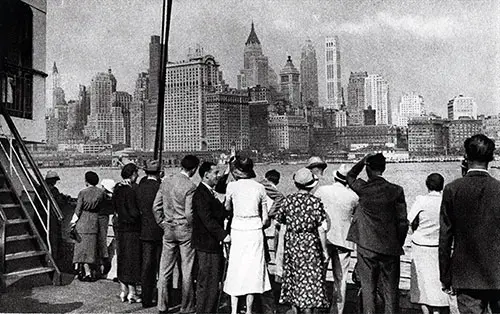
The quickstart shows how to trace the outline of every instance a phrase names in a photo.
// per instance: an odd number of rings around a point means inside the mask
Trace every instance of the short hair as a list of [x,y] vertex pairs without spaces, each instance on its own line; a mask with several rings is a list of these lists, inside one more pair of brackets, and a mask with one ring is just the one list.
[[200,162],[199,158],[193,155],[187,155],[181,160],[181,164],[182,168],[188,171],[195,169],[199,166]]
[[208,162],[206,161],[202,163],[198,170],[198,172],[201,178],[203,179],[205,174],[210,171],[210,169],[216,165],[212,162]]
[[99,183],[99,177],[95,172],[91,171],[87,171],[85,174],[85,181],[90,184],[90,185],[95,186]]
[[268,171],[265,173],[265,178],[270,181],[274,183],[274,184],[278,184],[280,179],[280,174],[277,170],[273,169]]
[[493,140],[482,134],[476,134],[465,140],[464,145],[465,150],[468,161],[486,162],[491,162],[494,158],[493,154],[495,150],[495,145]]
[[129,179],[134,173],[138,171],[138,167],[133,163],[128,163],[122,168],[121,173],[121,177],[124,179]]
[[370,167],[373,171],[379,171],[384,172],[386,168],[386,160],[383,154],[381,153],[377,153],[377,154],[370,156],[366,159],[366,165]]
[[425,182],[428,189],[432,191],[437,191],[439,192],[443,190],[444,184],[444,179],[442,175],[438,173],[432,173],[427,177]]

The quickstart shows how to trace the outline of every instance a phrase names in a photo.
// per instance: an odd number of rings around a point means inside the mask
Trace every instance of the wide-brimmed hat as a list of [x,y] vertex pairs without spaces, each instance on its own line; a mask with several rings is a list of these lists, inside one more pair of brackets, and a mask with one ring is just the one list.
[[146,172],[152,172],[152,173],[156,172],[160,172],[161,168],[160,162],[157,160],[147,160],[143,169]]
[[294,182],[306,188],[311,188],[315,187],[318,183],[318,178],[307,168],[301,168],[294,173],[293,178]]
[[113,193],[115,185],[116,185],[115,181],[112,179],[104,179],[101,181],[101,185],[103,189],[109,192]]
[[341,182],[345,184],[347,181],[347,174],[350,169],[346,164],[341,164],[337,170],[334,175],[334,180]]
[[254,178],[257,176],[256,175],[253,169],[254,165],[252,159],[247,157],[246,158],[237,156],[234,160],[231,165],[232,173],[234,177],[240,179]]
[[52,170],[49,170],[46,175],[45,177],[46,181],[48,179],[53,179],[60,180],[60,178],[57,172]]
[[317,156],[313,156],[309,158],[306,168],[310,169],[315,168],[319,168],[323,169],[323,170],[327,168],[327,163]]

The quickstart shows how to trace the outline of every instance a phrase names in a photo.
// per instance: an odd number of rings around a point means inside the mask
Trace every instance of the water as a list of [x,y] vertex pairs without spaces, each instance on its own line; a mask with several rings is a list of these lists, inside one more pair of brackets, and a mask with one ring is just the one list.
[[[461,176],[460,165],[458,162],[438,162],[436,163],[410,163],[388,164],[384,177],[389,181],[402,186],[404,189],[407,203],[409,207],[412,205],[417,195],[422,195],[428,193],[425,184],[425,180],[428,175],[433,172],[439,172],[445,179],[445,184]],[[59,175],[61,179],[57,185],[61,192],[76,197],[81,189],[85,188],[84,173],[89,170],[95,171],[99,175],[100,179],[107,178],[114,179],[116,182],[120,180],[120,169],[98,168],[56,168],[50,170],[55,170]],[[292,180],[293,173],[305,165],[256,165],[257,180],[262,178],[267,170],[274,169],[278,170],[281,174],[281,180],[278,188],[286,195],[295,191],[295,187]],[[333,175],[338,168],[340,164],[330,164],[325,172],[325,181],[329,182],[333,182]],[[490,173],[496,178],[500,177],[500,169],[490,169]],[[175,168],[166,168],[167,175],[175,173],[179,169]],[[200,181],[199,175],[195,175],[194,179],[195,183]],[[43,176],[50,169],[41,169]],[[365,171],[359,176],[366,179]],[[140,175],[144,175],[141,169]]]

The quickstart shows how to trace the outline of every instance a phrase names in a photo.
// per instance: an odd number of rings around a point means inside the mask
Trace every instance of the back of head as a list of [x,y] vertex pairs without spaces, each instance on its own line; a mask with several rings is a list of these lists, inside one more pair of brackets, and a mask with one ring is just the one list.
[[493,140],[482,134],[477,134],[465,140],[464,145],[465,150],[468,161],[484,163],[489,163],[494,159],[493,154],[495,149],[495,145]]
[[365,163],[367,167],[369,167],[372,171],[379,172],[383,173],[385,171],[386,167],[386,160],[383,154],[381,153],[377,153],[377,154],[370,156],[367,158]]
[[210,169],[216,165],[212,162],[203,162],[200,167],[199,166],[198,172],[201,178],[203,179],[205,174],[210,171]]
[[89,184],[93,186],[95,186],[99,183],[99,179],[98,175],[94,172],[93,171],[89,171],[85,173],[85,181]]
[[276,185],[279,183],[280,178],[280,174],[277,170],[273,169],[268,171],[265,173],[265,178]]
[[122,168],[121,172],[121,176],[123,179],[127,179],[131,178],[133,174],[137,171],[138,171],[138,167],[133,163],[128,163]]
[[438,173],[431,173],[427,178],[425,183],[426,183],[427,188],[431,191],[435,191],[439,192],[443,190],[444,184],[444,179],[442,175]]
[[181,166],[184,170],[189,171],[196,169],[199,166],[200,162],[199,158],[193,155],[186,155],[181,161]]

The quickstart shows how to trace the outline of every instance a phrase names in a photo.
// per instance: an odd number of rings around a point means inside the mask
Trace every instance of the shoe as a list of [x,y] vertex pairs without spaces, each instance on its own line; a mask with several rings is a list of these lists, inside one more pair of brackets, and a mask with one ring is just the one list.
[[128,298],[128,300],[129,304],[136,303],[141,303],[142,301],[142,300],[139,296],[131,294],[129,294],[127,298]]
[[127,300],[127,292],[121,292],[119,296],[121,301],[122,302],[126,302]]

